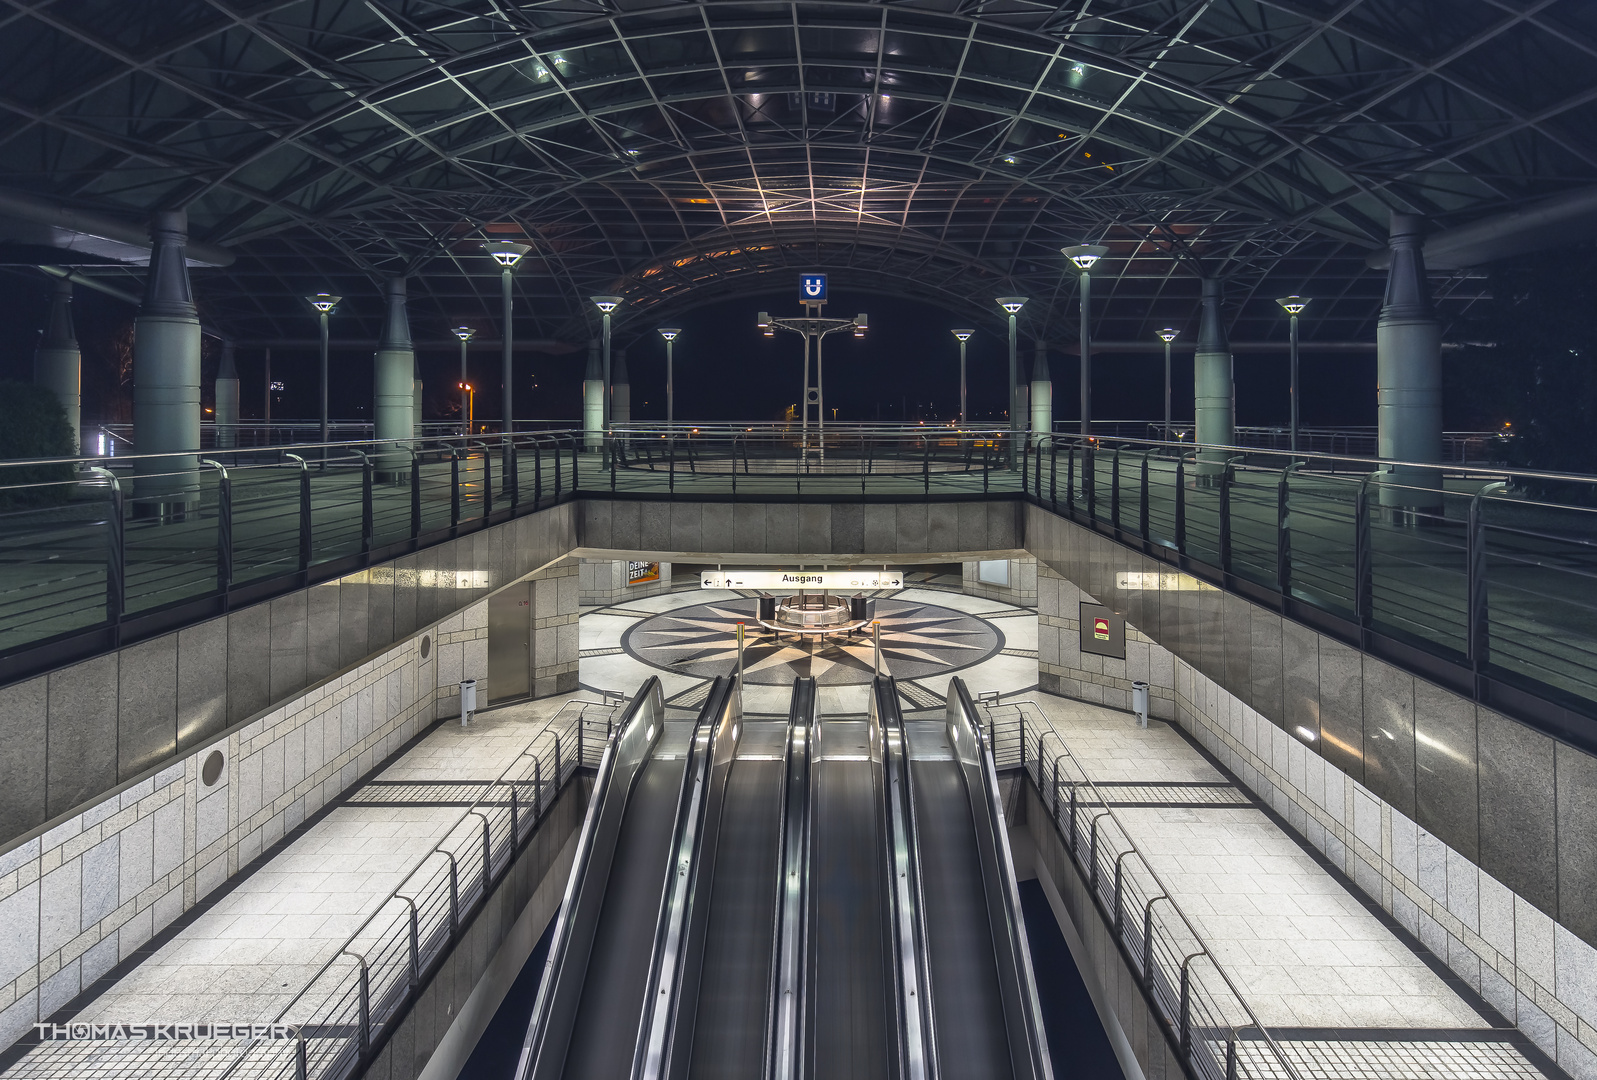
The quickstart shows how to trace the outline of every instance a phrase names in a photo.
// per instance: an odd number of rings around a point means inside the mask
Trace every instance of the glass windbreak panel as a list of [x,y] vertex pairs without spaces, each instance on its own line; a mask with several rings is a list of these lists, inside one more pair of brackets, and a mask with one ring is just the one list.
[[409,454],[400,456],[384,455],[377,460],[373,486],[373,547],[379,547],[400,542],[409,537],[411,522],[411,496]]
[[309,463],[312,531],[311,562],[315,564],[358,553],[362,547],[364,470],[360,457],[331,457]]
[[1423,642],[1461,658],[1467,651],[1468,583],[1467,497],[1446,496],[1439,491],[1372,485],[1370,530],[1372,625],[1385,633]]
[[1277,523],[1279,472],[1239,467],[1234,469],[1230,493],[1231,537],[1231,571],[1242,578],[1271,587],[1277,585],[1278,531]]
[[1174,547],[1176,540],[1177,460],[1154,456],[1149,460],[1149,485],[1148,498],[1149,534],[1153,542]]
[[1486,560],[1489,668],[1551,686],[1588,700],[1597,699],[1597,514],[1585,508],[1526,504],[1510,497],[1482,499]]
[[111,553],[113,501],[109,483],[103,478],[51,482],[19,477],[0,474],[7,483],[20,485],[0,492],[0,649],[11,649],[106,621],[107,564]]
[[450,451],[435,448],[421,454],[421,490],[422,532],[427,533],[448,528],[451,524],[451,500],[453,488]]
[[1186,470],[1185,506],[1186,554],[1218,566],[1220,562],[1220,502],[1223,465],[1200,460]]
[[1347,619],[1355,616],[1355,508],[1361,479],[1295,472],[1288,479],[1288,526],[1291,555],[1291,595]]
[[295,572],[299,570],[301,467],[297,461],[276,464],[231,469],[233,508],[233,581],[235,585]]
[[134,484],[135,495],[125,504],[125,611],[134,614],[217,591],[218,527],[217,502],[219,475],[214,469],[204,468],[197,471],[175,471],[157,476],[140,477]]

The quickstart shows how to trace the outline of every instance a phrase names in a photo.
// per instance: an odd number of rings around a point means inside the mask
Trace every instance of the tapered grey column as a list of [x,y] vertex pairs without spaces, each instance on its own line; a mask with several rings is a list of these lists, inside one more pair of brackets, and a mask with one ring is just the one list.
[[235,360],[235,346],[231,340],[224,340],[214,391],[215,442],[216,448],[231,448],[237,445],[240,394],[239,381]]
[[[385,317],[374,360],[375,436],[379,443],[412,439],[415,428],[414,412],[416,396],[414,376],[416,361],[408,319],[405,278],[396,276],[387,283]],[[379,457],[377,468],[388,480],[397,479],[409,472],[409,455],[400,452],[390,443]]]
[[618,427],[631,424],[631,389],[625,348],[614,349],[614,358],[612,374],[613,401],[612,424]]
[[81,354],[77,340],[71,311],[72,285],[67,279],[57,279],[47,328],[34,357],[33,382],[50,390],[60,403],[73,439],[74,452],[81,444]]
[[[200,385],[201,333],[185,261],[186,215],[184,211],[157,211],[151,225],[152,250],[144,298],[134,325],[134,441],[138,455],[196,451],[200,443]],[[158,459],[139,457],[135,465],[136,514],[177,517],[198,504],[198,453]]]
[[[1226,335],[1221,307],[1222,283],[1219,279],[1205,279],[1203,283],[1200,331],[1196,347],[1194,377],[1195,411],[1195,439],[1197,443],[1230,446],[1235,443],[1233,362]],[[1219,451],[1200,452],[1198,474],[1202,476],[1214,476],[1223,470],[1226,453]]]
[[[1442,446],[1441,361],[1441,328],[1432,308],[1422,252],[1423,222],[1418,216],[1393,213],[1389,233],[1390,262],[1384,303],[1377,327],[1378,407],[1378,456],[1408,462],[1440,462]],[[1432,508],[1441,507],[1440,470],[1395,467],[1389,477],[1402,487],[1380,486],[1381,505]]]
[[596,340],[589,341],[583,386],[583,418],[584,444],[589,449],[598,449],[602,444],[604,401],[604,388],[603,373],[600,356],[600,343]]
[[1030,395],[1031,421],[1034,443],[1039,443],[1044,436],[1052,435],[1053,409],[1051,376],[1047,359],[1047,347],[1043,341],[1036,342],[1031,378],[1031,391]]

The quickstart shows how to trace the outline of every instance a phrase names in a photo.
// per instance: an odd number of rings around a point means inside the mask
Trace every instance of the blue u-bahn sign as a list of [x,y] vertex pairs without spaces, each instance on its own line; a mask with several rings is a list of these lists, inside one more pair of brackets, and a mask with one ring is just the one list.
[[827,276],[823,274],[802,274],[801,279],[801,298],[804,303],[826,302],[827,298]]

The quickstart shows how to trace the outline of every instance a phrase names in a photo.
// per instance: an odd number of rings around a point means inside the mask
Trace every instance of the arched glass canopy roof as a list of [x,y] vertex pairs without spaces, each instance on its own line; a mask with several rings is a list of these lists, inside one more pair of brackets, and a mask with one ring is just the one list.
[[[381,278],[410,275],[417,337],[498,313],[498,267],[480,250],[483,239],[526,239],[535,249],[517,273],[523,336],[576,341],[591,332],[588,294],[621,292],[635,327],[652,326],[708,299],[790,286],[797,270],[828,269],[835,284],[927,298],[967,319],[998,320],[994,295],[1029,294],[1023,332],[1063,343],[1074,338],[1073,282],[1059,246],[1103,241],[1112,252],[1095,270],[1098,337],[1153,342],[1158,327],[1193,325],[1200,275],[1226,277],[1234,338],[1279,337],[1278,294],[1315,295],[1306,340],[1372,341],[1384,275],[1365,266],[1396,209],[1449,226],[1589,185],[1597,175],[1597,5],[1581,0],[933,0],[696,0],[2,0],[0,17],[0,189],[140,220],[155,207],[185,207],[195,237],[236,250],[232,266],[195,272],[204,317],[242,342],[306,339],[305,293],[326,290],[347,296],[339,334],[377,336]],[[1483,288],[1478,275],[1452,271],[1435,281],[1444,317],[1456,317]]]

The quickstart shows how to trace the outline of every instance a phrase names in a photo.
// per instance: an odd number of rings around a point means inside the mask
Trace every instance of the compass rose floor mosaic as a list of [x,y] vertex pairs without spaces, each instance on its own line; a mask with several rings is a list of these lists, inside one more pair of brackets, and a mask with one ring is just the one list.
[[[864,710],[875,659],[870,631],[821,637],[770,634],[754,623],[755,594],[693,589],[587,609],[581,617],[581,683],[592,690],[630,690],[651,674],[660,677],[669,703],[691,708],[702,700],[711,680],[736,668],[736,623],[746,623],[745,708],[749,712],[781,711],[794,677],[815,676],[824,699],[849,712]],[[882,671],[896,677],[908,708],[936,708],[944,702],[950,675],[960,674],[975,691],[1001,690],[1008,696],[1037,684],[1035,611],[958,593],[911,587],[891,594],[878,594],[875,611],[881,625]]]

